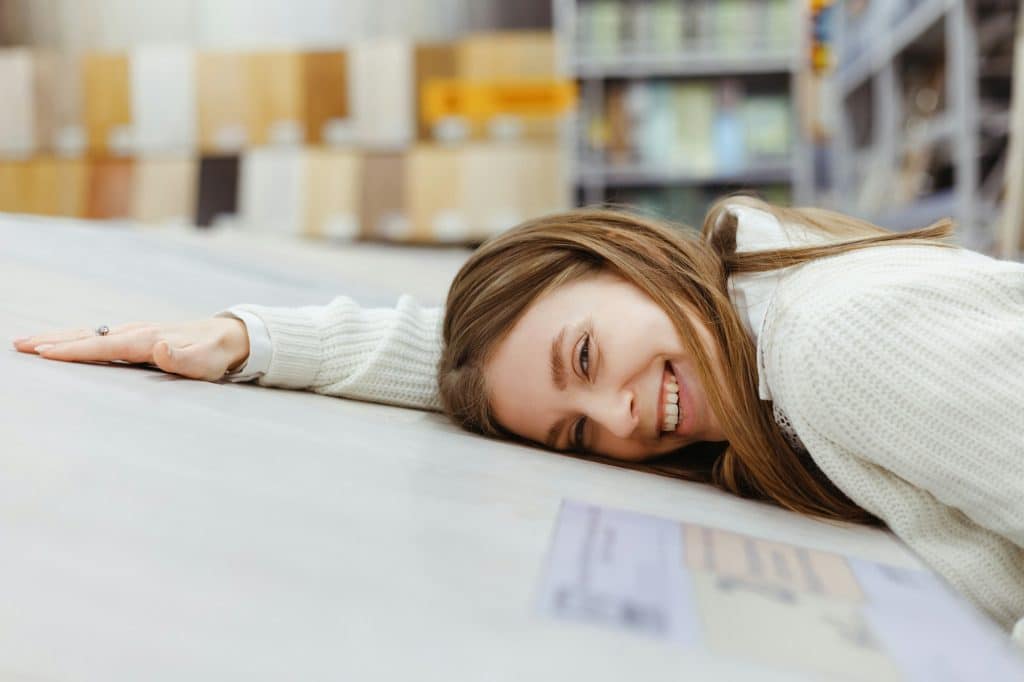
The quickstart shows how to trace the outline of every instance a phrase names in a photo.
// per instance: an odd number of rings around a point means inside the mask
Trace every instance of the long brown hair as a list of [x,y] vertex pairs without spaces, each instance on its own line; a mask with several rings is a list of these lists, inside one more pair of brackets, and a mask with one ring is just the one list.
[[[696,364],[706,393],[728,443],[698,444],[641,464],[586,454],[587,459],[708,483],[742,497],[768,501],[790,510],[827,519],[877,525],[878,520],[849,499],[821,472],[808,455],[792,447],[775,423],[771,403],[759,400],[755,343],[747,333],[727,293],[728,278],[734,274],[777,269],[862,248],[891,243],[921,243],[941,245],[952,229],[947,220],[915,232],[894,234],[869,223],[821,209],[776,207],[751,197],[733,196],[721,199],[708,211],[700,237],[661,221],[618,210],[581,209],[528,221],[482,245],[460,269],[449,291],[443,328],[443,351],[439,366],[439,392],[444,409],[457,424],[484,435],[522,440],[499,424],[492,412],[483,368],[497,345],[537,298],[562,284],[600,271],[613,272],[641,289],[667,313]],[[785,225],[799,225],[829,238],[819,246],[736,254],[736,219],[729,206],[743,205],[770,213]],[[703,346],[683,309],[685,304],[713,333],[717,362]]]

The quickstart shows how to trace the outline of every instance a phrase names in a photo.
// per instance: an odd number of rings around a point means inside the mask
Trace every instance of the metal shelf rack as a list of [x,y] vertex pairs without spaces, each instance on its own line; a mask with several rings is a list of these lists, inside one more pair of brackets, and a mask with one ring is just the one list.
[[[724,185],[742,187],[753,187],[766,184],[789,185],[794,203],[805,203],[811,199],[813,192],[813,149],[801,129],[800,118],[805,85],[801,77],[807,60],[806,36],[802,35],[783,51],[777,48],[756,54],[730,55],[705,50],[666,55],[623,54],[612,57],[577,54],[577,23],[579,6],[584,0],[553,0],[553,21],[562,52],[561,62],[565,75],[576,79],[580,89],[580,112],[572,123],[568,153],[571,160],[572,191],[588,205],[607,201],[609,189],[628,187],[683,187]],[[791,105],[790,150],[785,160],[766,165],[762,163],[736,172],[715,172],[699,175],[673,169],[632,164],[627,166],[614,165],[588,156],[579,137],[580,120],[586,120],[586,114],[604,106],[607,81],[611,79],[758,77],[776,77],[786,82]],[[806,2],[791,0],[793,26],[804,26],[806,22]]]
[[[990,250],[993,238],[991,228],[997,213],[996,200],[981,193],[982,130],[992,133],[979,93],[979,29],[980,7],[994,4],[980,0],[872,0],[860,15],[852,19],[848,0],[840,0],[837,36],[838,65],[834,75],[837,121],[832,160],[836,208],[892,229],[908,231],[944,217],[953,217],[958,223],[961,243],[980,250]],[[935,55],[934,60],[945,60],[941,95],[945,100],[945,110],[908,127],[904,110],[905,87],[901,80],[901,63],[910,53]],[[952,187],[926,192],[908,201],[893,195],[906,155],[940,149],[948,158]]]

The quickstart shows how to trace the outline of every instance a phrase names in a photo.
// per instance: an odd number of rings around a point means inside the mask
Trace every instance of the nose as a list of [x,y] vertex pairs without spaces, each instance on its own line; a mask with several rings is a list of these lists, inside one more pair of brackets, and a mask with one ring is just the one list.
[[597,395],[591,395],[592,403],[589,416],[617,438],[626,439],[633,435],[639,423],[639,416],[636,404],[635,393],[630,390],[623,390],[604,392]]

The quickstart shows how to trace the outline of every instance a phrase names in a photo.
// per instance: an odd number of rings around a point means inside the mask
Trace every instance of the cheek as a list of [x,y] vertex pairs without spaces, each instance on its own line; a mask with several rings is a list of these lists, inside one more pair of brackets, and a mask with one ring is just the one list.
[[649,303],[645,308],[644,314],[638,317],[634,324],[626,325],[638,348],[654,346],[661,348],[671,348],[676,349],[680,348],[679,336],[671,320],[665,312]]
[[506,388],[498,395],[489,398],[493,416],[501,427],[521,437],[537,441],[542,430],[539,418],[531,411],[523,408],[537,404],[537,398],[522,390],[521,385],[515,382],[506,382]]
[[610,436],[606,433],[602,433],[597,439],[593,449],[593,453],[624,461],[640,462],[662,453],[654,449],[630,440],[623,440]]

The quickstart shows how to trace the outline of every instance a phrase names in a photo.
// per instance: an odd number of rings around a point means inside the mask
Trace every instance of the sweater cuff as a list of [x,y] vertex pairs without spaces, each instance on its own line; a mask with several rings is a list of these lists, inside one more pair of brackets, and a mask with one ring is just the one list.
[[320,326],[317,319],[318,307],[312,306],[295,308],[273,307],[246,304],[232,307],[258,316],[266,326],[272,343],[272,351],[269,367],[258,383],[286,388],[305,389],[313,384],[321,368],[323,343],[320,334]]
[[249,344],[249,355],[238,368],[225,374],[223,379],[230,382],[247,382],[252,381],[264,375],[269,367],[272,350],[272,345],[269,334],[263,321],[257,316],[245,310],[236,307],[217,313],[214,317],[239,319],[245,325]]

